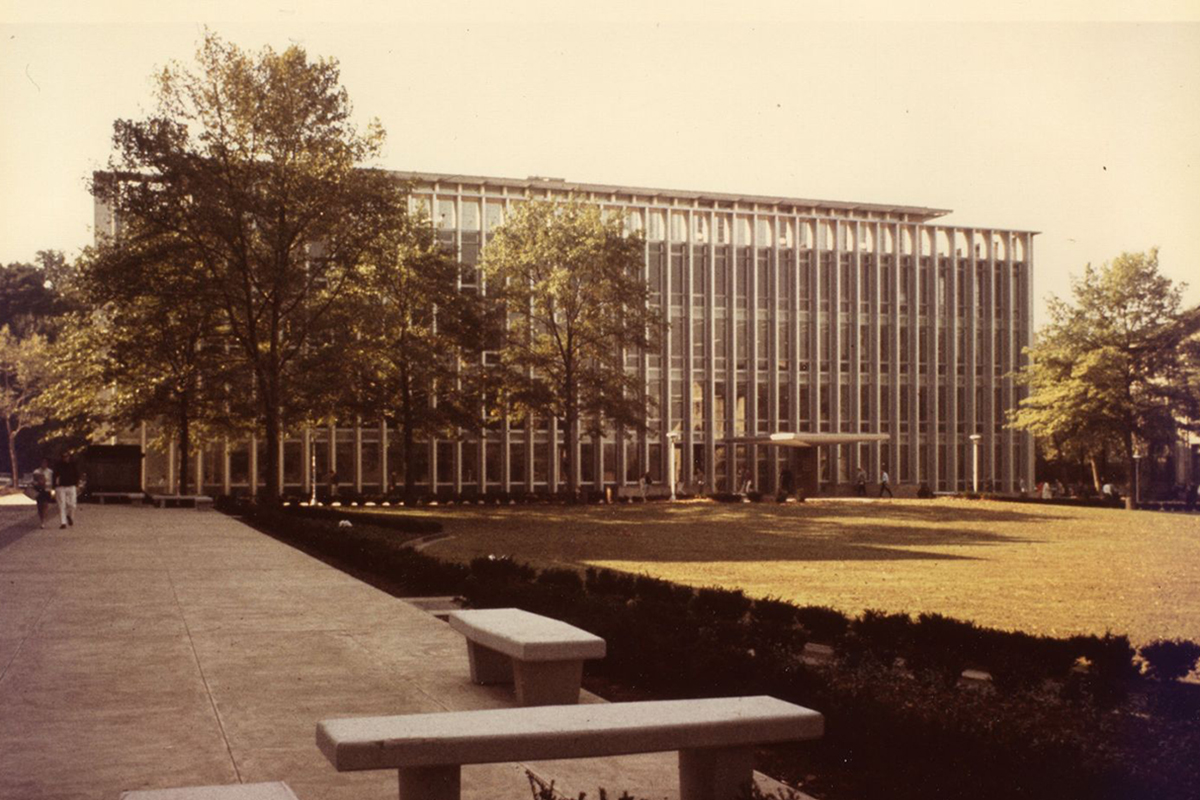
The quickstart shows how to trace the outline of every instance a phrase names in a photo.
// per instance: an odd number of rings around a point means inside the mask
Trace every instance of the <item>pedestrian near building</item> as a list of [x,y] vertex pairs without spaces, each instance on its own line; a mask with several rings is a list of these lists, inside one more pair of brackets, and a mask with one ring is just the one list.
[[51,492],[54,482],[54,473],[50,465],[49,459],[43,458],[40,467],[33,471],[32,478],[39,521],[39,527],[44,528],[47,514],[53,499]]
[[860,468],[857,473],[855,482],[856,488],[856,492],[860,497],[865,497],[867,493],[867,475],[864,469]]
[[881,474],[880,481],[880,487],[879,496],[881,499],[885,491],[891,499],[895,496],[890,488],[890,478],[888,473],[885,469]]
[[77,508],[77,491],[80,479],[80,474],[73,456],[70,452],[65,452],[53,469],[53,481],[55,489],[55,493],[60,515],[60,530],[74,525],[74,518]]
[[786,502],[789,497],[795,492],[795,478],[790,468],[785,467],[780,474],[778,500],[780,502]]

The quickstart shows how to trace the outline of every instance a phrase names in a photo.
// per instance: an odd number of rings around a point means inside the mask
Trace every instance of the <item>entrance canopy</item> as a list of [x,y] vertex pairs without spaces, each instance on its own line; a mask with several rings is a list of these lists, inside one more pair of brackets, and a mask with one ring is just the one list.
[[870,442],[882,442],[891,440],[891,434],[851,433],[825,433],[778,433],[762,436],[731,437],[724,439],[725,443],[767,445],[806,448],[816,447],[824,445],[837,445]]
[[[797,487],[801,496],[816,496],[819,491],[820,451],[821,446],[833,446],[862,443],[891,441],[890,434],[868,433],[835,433],[831,432],[797,433],[780,432],[768,435],[733,437],[725,438],[722,443],[794,448],[787,456],[788,467],[795,470],[797,480]],[[750,466],[760,486],[769,487],[776,486],[775,474],[758,475],[757,459]]]

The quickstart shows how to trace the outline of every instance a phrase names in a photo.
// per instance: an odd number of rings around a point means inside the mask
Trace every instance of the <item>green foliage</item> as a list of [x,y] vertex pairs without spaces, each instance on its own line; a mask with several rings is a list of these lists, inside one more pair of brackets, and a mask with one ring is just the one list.
[[147,234],[187,250],[171,261],[195,270],[200,292],[191,301],[216,314],[229,345],[227,359],[241,368],[245,384],[252,386],[257,426],[265,433],[268,498],[275,495],[280,474],[279,445],[283,428],[318,414],[340,366],[339,341],[354,335],[335,323],[330,309],[346,287],[358,279],[367,249],[383,230],[405,219],[405,189],[384,172],[359,168],[379,153],[383,135],[376,123],[360,133],[351,122],[351,107],[334,60],[311,60],[299,46],[248,53],[208,32],[200,45],[192,70],[174,62],[159,73],[156,114],[142,121],[117,120],[110,172],[97,175],[92,191],[126,224],[136,220]]
[[16,338],[23,339],[35,333],[54,340],[58,319],[72,310],[72,305],[63,295],[60,285],[70,272],[62,253],[55,251],[40,251],[37,255],[37,264],[13,263],[0,269],[0,327],[7,327]]
[[345,377],[333,385],[338,391],[333,404],[344,412],[375,415],[381,411],[398,427],[403,457],[402,470],[406,498],[414,498],[418,440],[453,437],[459,428],[479,428],[483,375],[479,353],[482,343],[483,309],[476,294],[458,290],[461,267],[439,246],[428,218],[421,213],[382,228],[366,249],[358,278],[346,287],[335,306],[335,316],[350,334],[342,339],[342,363]]
[[51,382],[51,360],[50,349],[45,338],[33,332],[21,340],[12,334],[8,326],[0,327],[0,420],[3,424],[10,463],[15,482],[21,471],[16,444],[17,437],[22,431],[41,424],[46,418],[45,393]]
[[163,446],[177,437],[181,462],[178,472],[183,494],[196,434],[208,437],[244,433],[252,416],[248,382],[229,357],[230,341],[219,307],[191,246],[175,234],[160,233],[139,218],[132,218],[112,237],[85,251],[77,262],[70,289],[90,311],[75,316],[58,343],[62,355],[53,394],[57,417],[75,421],[83,435],[128,430],[147,420],[155,422],[156,445]]
[[1050,322],[1039,332],[1037,344],[1028,350],[1031,363],[1016,375],[1030,393],[1009,416],[1009,423],[1042,439],[1051,457],[1069,461],[1090,461],[1099,488],[1099,465],[1111,449],[1123,454],[1129,464],[1136,446],[1164,446],[1172,443],[1179,417],[1193,416],[1195,400],[1181,390],[1182,365],[1178,343],[1188,327],[1180,324],[1188,318],[1180,314],[1181,290],[1159,272],[1157,249],[1145,253],[1125,253],[1098,269],[1087,266],[1082,277],[1073,282],[1073,304],[1052,297],[1049,307]]
[[[599,207],[581,202],[528,201],[516,207],[485,248],[482,263],[490,296],[499,304],[502,396],[504,405],[519,416],[546,415],[562,421],[569,444],[579,441],[581,425],[598,432],[618,425],[633,429],[644,428],[647,398],[637,373],[626,370],[625,355],[655,348],[664,324],[661,314],[649,305],[649,289],[642,277],[643,245],[640,239],[624,235],[620,218],[605,218]],[[576,494],[580,485],[577,447],[568,445],[568,487]]]

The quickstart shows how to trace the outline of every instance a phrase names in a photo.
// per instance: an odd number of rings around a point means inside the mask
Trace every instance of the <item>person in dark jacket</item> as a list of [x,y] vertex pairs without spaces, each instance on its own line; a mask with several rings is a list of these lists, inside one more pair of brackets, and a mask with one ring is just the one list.
[[78,467],[72,454],[66,451],[53,469],[53,477],[55,493],[60,515],[60,530],[74,524],[74,516],[77,509],[77,493],[80,477]]

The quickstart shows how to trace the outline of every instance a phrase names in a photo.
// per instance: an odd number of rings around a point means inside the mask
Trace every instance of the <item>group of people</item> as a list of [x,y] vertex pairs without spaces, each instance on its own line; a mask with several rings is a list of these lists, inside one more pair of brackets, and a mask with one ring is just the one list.
[[81,476],[73,455],[67,452],[52,466],[49,459],[43,459],[39,468],[34,470],[32,486],[38,514],[40,527],[44,529],[51,504],[57,502],[61,530],[73,525],[77,507],[77,494]]

